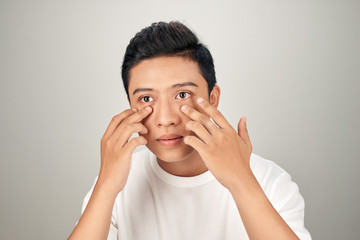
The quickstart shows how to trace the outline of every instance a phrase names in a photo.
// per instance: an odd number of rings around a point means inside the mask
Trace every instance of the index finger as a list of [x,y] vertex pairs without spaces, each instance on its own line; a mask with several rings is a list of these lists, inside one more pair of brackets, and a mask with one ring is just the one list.
[[152,108],[149,106],[146,107],[141,109],[136,111],[136,112],[127,118],[126,121],[129,123],[139,122],[149,115],[152,111]]
[[198,98],[197,101],[197,102],[202,109],[203,109],[206,114],[210,116],[217,125],[221,128],[228,128],[228,127],[232,128],[232,127],[218,109],[213,106],[202,98]]
[[108,136],[112,135],[116,128],[120,125],[122,121],[131,115],[134,114],[134,110],[132,109],[128,109],[113,117],[108,126],[103,136],[103,138],[108,138]]

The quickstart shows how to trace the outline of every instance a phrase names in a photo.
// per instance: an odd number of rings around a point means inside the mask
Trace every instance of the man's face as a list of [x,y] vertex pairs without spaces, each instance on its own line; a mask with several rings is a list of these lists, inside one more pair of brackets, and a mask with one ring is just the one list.
[[147,106],[153,107],[153,112],[146,118],[142,122],[148,130],[147,134],[143,135],[147,141],[147,147],[160,159],[167,162],[174,162],[184,160],[193,154],[195,150],[183,142],[183,136],[192,135],[195,133],[185,130],[185,124],[190,120],[180,109],[182,105],[186,104],[200,111],[197,106],[196,101],[199,97],[209,101],[212,104],[217,107],[220,92],[216,85],[209,98],[207,82],[202,76],[197,63],[189,59],[182,57],[157,57],[152,59],[142,61],[131,69],[128,90],[129,90],[130,104],[132,108],[141,109]]

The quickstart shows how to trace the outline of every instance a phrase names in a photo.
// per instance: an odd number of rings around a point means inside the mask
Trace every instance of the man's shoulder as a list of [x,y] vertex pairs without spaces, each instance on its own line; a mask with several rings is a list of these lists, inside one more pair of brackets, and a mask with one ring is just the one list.
[[257,154],[253,153],[251,153],[250,161],[250,165],[252,169],[255,168],[264,168],[275,167],[279,167],[281,169],[274,161],[267,159]]
[[274,161],[263,158],[263,157],[256,154],[252,153],[250,159],[250,167],[253,172],[259,183],[273,179],[274,179],[281,175],[288,175],[288,173],[282,168],[277,164]]

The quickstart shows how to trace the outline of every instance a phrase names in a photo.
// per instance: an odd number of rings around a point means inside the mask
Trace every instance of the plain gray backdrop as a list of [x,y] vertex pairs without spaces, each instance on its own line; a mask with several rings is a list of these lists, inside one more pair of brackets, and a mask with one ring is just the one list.
[[269,0],[249,1],[168,1],[164,0],[142,1],[50,1],[2,0],[0,4],[0,101],[0,142],[0,182],[1,192],[0,239],[67,239],[79,218],[83,199],[98,173],[100,160],[100,140],[111,118],[128,107],[119,71],[126,46],[136,32],[156,21],[178,20],[188,25],[209,48],[214,57],[218,83],[222,91],[219,109],[235,128],[241,116],[246,116],[254,152],[277,163],[291,174],[305,200],[305,224],[314,239],[360,239],[359,225],[360,213],[359,169],[360,77],[360,1],[329,0],[319,1]]

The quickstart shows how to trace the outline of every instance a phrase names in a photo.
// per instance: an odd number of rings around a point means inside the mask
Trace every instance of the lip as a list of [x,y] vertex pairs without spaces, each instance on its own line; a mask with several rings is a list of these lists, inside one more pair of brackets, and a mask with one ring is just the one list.
[[158,138],[157,141],[161,144],[165,146],[175,146],[182,142],[183,138],[183,136],[175,134],[165,134]]

